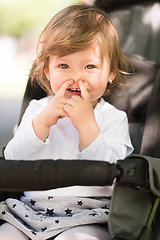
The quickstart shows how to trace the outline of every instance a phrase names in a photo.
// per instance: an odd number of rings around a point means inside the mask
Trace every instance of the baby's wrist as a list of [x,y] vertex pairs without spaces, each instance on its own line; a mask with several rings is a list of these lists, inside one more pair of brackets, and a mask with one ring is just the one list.
[[86,121],[80,124],[79,123],[78,130],[80,132],[84,131],[82,132],[88,132],[90,130],[94,130],[99,129],[98,125],[95,119],[94,120]]
[[57,123],[58,118],[55,116],[56,117],[50,116],[49,117],[46,113],[45,115],[45,112],[41,112],[37,117],[37,121],[39,121],[40,125],[44,127],[49,128]]
[[32,122],[33,129],[35,133],[35,134],[41,141],[45,142],[45,141],[49,135],[50,127],[46,126],[45,125],[42,120],[38,117],[40,116],[38,116],[34,118]]
[[35,117],[33,121],[36,123],[34,124],[38,124],[40,126],[45,127],[49,127],[49,125],[47,121],[47,117],[46,119],[43,113],[41,113]]
[[93,123],[85,127],[79,131],[79,137],[80,147],[80,151],[84,150],[86,148],[99,136],[100,132],[100,130],[97,124],[98,123]]

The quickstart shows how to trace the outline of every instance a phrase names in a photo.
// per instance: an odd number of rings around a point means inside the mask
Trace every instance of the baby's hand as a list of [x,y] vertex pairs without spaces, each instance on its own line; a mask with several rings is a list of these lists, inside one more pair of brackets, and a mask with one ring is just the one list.
[[58,119],[61,118],[68,116],[64,109],[64,105],[67,103],[67,99],[64,96],[67,89],[73,82],[74,81],[70,80],[64,83],[53,98],[51,100],[45,109],[34,118],[32,123],[34,131],[36,135],[40,140],[45,141],[49,134],[50,128],[52,126],[57,123]]
[[94,114],[93,108],[91,102],[89,93],[87,89],[82,81],[79,81],[79,84],[81,92],[81,97],[79,96],[72,96],[69,100],[68,98],[67,103],[64,107],[64,109],[68,114],[72,122],[72,123],[79,132],[79,137],[80,149],[81,151],[87,147],[97,138],[100,133],[100,130],[98,125],[95,119]]
[[57,123],[58,119],[61,118],[68,116],[68,115],[64,109],[64,105],[65,106],[67,102],[67,98],[65,98],[65,95],[66,91],[73,82],[74,81],[70,80],[64,83],[55,95],[51,100],[45,110],[43,111],[44,113],[46,125],[50,127]]
[[83,81],[80,80],[78,83],[81,91],[81,97],[75,95],[71,97],[71,98],[67,100],[67,104],[64,107],[65,110],[68,114],[71,119],[72,123],[78,131],[82,130],[80,129],[89,124],[90,124],[91,121],[94,121],[94,115],[93,108],[91,102],[89,93]]

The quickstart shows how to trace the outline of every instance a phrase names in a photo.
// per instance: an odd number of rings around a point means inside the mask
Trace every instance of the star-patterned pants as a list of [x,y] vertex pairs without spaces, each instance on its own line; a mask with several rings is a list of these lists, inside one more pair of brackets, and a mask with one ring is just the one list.
[[[23,202],[15,199],[8,199],[4,202],[0,202],[0,218],[11,224],[17,228],[31,239],[34,240],[45,240],[58,235],[60,233],[70,231],[68,230],[80,226],[85,226],[97,224],[102,225],[108,222],[108,217],[110,200],[106,199],[91,198],[81,197],[60,197],[46,196],[48,197],[36,198],[32,198],[24,197]],[[64,234],[60,234],[56,239]]]

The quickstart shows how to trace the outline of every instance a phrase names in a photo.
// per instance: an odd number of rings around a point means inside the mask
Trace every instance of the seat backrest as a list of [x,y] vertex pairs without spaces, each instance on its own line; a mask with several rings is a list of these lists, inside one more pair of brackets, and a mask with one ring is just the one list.
[[[153,87],[156,79],[160,65],[154,62],[155,61],[150,61],[141,56],[136,55],[128,54],[128,57],[134,67],[134,74],[131,78],[127,87],[123,88],[117,88],[115,97],[111,97],[107,100],[111,103],[117,108],[126,112],[128,116],[129,125],[131,138],[134,148],[134,153],[141,153],[141,146],[144,128],[146,120],[146,117],[149,101],[150,103]],[[158,80],[160,81],[160,76]]]
[[29,78],[26,86],[25,92],[23,97],[22,104],[20,112],[20,114],[18,122],[17,126],[18,124],[18,127],[20,123],[24,113],[29,104],[30,101],[34,99],[38,100],[47,96],[47,92],[43,89],[37,84],[36,85],[36,81],[34,81],[34,86],[31,82],[31,78]]
[[98,6],[109,14],[116,26],[118,33],[122,50],[126,52],[143,56],[149,60],[152,60],[160,63],[160,50],[159,46],[160,34],[160,2],[157,0],[100,0],[96,0],[94,5]]

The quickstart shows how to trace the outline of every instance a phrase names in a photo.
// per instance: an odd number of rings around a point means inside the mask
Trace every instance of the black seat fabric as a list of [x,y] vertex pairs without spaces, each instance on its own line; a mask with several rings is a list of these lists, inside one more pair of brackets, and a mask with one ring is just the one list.
[[98,6],[110,15],[112,19],[116,26],[118,33],[122,50],[133,54],[137,54],[143,56],[149,60],[152,60],[156,62],[160,63],[160,50],[159,46],[160,32],[160,2],[157,0],[118,0],[120,1],[114,0],[97,0],[95,3],[96,6]]
[[155,80],[157,76],[160,65],[154,62],[155,61],[150,61],[141,56],[137,55],[127,54],[130,61],[133,65],[134,69],[134,74],[130,79],[127,87],[117,88],[114,96],[108,97],[108,101],[114,105],[117,108],[126,112],[128,116],[129,126],[131,139],[133,144],[135,153],[140,153],[142,139],[147,110],[148,104],[150,100]]

